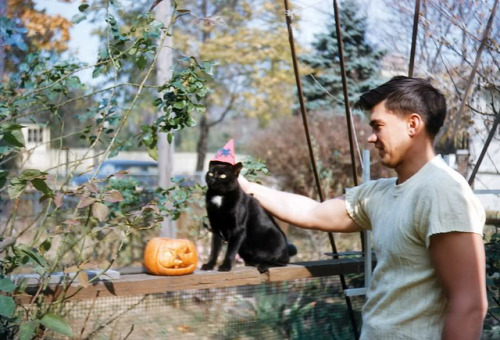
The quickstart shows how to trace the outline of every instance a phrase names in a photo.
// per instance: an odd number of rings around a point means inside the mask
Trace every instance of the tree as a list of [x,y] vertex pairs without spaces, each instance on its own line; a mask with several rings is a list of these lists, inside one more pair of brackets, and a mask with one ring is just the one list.
[[[384,54],[383,51],[374,49],[366,40],[367,20],[365,16],[360,15],[360,8],[355,0],[345,0],[342,4],[339,12],[344,49],[344,55],[349,93],[349,101],[356,100],[360,94],[373,87],[378,82],[379,72],[379,63]],[[327,27],[327,31],[316,35],[316,39],[313,43],[313,52],[300,57],[301,61],[311,69],[311,76],[303,76],[303,90],[307,100],[306,105],[309,110],[329,110],[333,107],[343,106],[342,83],[338,45],[334,19],[332,18]]]
[[[449,1],[426,0],[422,2],[420,10],[419,27],[417,42],[415,76],[435,79],[447,99],[448,113],[444,126],[436,138],[436,147],[438,152],[451,153],[467,147],[471,129],[475,135],[479,133],[485,134],[485,130],[473,125],[474,120],[484,121],[486,126],[491,126],[499,104],[490,98],[499,98],[498,84],[500,80],[499,67],[499,43],[497,38],[500,33],[500,24],[497,13],[488,36],[482,36],[489,20],[496,0],[490,0],[479,3],[473,0]],[[394,19],[384,24],[388,28],[382,32],[380,42],[404,55],[408,55],[411,41],[411,24],[413,20],[414,0],[400,1],[384,0]],[[474,81],[473,87],[467,102],[467,109],[459,115],[461,103],[480,45],[484,43],[484,48]]]
[[[125,173],[115,174],[105,179],[93,179],[79,186],[68,184],[78,166],[100,142],[102,160],[111,157],[127,142],[141,142],[151,154],[157,145],[157,132],[171,133],[191,125],[193,111],[202,110],[204,106],[200,102],[206,93],[205,80],[197,75],[205,75],[210,65],[187,57],[184,64],[173,72],[172,80],[153,87],[159,96],[148,103],[164,113],[152,124],[143,126],[139,134],[120,137],[145,88],[149,87],[148,79],[156,66],[160,45],[171,33],[171,26],[181,11],[175,8],[170,23],[164,25],[155,20],[150,13],[142,13],[134,26],[122,30],[111,8],[106,8],[108,31],[106,47],[100,54],[97,63],[91,66],[96,74],[113,74],[112,80],[102,84],[100,88],[90,89],[82,84],[77,74],[87,66],[41,49],[39,44],[8,73],[9,77],[0,87],[0,216],[2,227],[0,231],[0,263],[1,293],[0,338],[46,338],[51,330],[71,339],[75,333],[61,315],[61,308],[68,297],[73,278],[77,276],[82,288],[91,283],[123,257],[123,250],[136,234],[144,235],[144,231],[154,228],[169,211],[162,215],[160,210],[177,202],[169,198],[161,207],[155,202],[139,202],[140,191],[132,181],[108,181],[112,177],[121,176]],[[22,169],[18,171],[7,171],[3,165],[17,155],[29,156],[18,119],[37,121],[46,115],[57,117],[72,104],[83,103],[72,107],[78,111],[66,112],[82,118],[80,135],[88,143],[86,153],[68,166],[69,174],[60,173],[64,163],[48,169]],[[58,297],[50,301],[37,293],[26,308],[17,308],[20,301],[15,297],[26,292],[25,282],[11,282],[10,275],[25,271],[28,267],[40,276],[39,287],[47,287],[56,270],[68,274],[57,287]],[[132,83],[121,81],[122,64],[131,63],[146,71]],[[25,194],[33,194],[40,208],[30,214],[23,203],[28,200]],[[89,262],[98,263],[101,270],[97,276],[89,278],[85,269]],[[131,95],[125,102],[117,95],[118,89],[132,87]],[[12,43],[21,44],[10,37],[6,49],[9,61],[13,53]],[[89,7],[85,2],[77,8],[81,19]],[[60,149],[66,148],[60,135],[58,139]],[[128,195],[134,197],[132,202],[125,202]],[[163,194],[171,192],[170,187]]]
[[197,146],[198,158],[196,171],[202,170],[209,146],[210,130],[230,116],[240,115],[258,118],[262,124],[266,124],[273,117],[290,114],[290,105],[293,101],[293,89],[294,83],[286,29],[284,25],[284,6],[279,2],[264,0],[258,2],[245,0],[233,1],[217,1],[201,0],[191,8],[191,17],[184,17],[184,25],[180,26],[174,35],[174,44],[182,53],[198,55],[201,60],[214,60],[218,62],[211,86],[212,90],[207,101],[207,110],[198,119],[199,135]]
[[[5,30],[0,29],[0,40],[5,40],[7,35],[14,40],[2,45],[2,49],[8,46],[9,60],[4,60],[0,51],[0,64],[6,61],[3,69],[8,69],[13,70],[25,57],[27,53],[40,50],[61,52],[67,49],[67,43],[70,37],[69,33],[72,23],[68,20],[59,15],[48,15],[45,10],[36,10],[34,0],[2,0],[3,4],[0,4],[0,19]],[[72,0],[59,0],[63,2],[69,2]],[[10,18],[10,22],[5,20]]]

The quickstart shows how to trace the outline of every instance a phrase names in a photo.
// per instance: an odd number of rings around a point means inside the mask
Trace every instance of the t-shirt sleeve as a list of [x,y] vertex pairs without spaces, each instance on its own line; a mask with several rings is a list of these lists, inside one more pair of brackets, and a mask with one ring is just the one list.
[[467,185],[460,185],[453,183],[445,187],[435,188],[429,194],[421,203],[416,217],[421,219],[420,224],[419,222],[421,237],[425,238],[425,242],[427,249],[430,245],[430,237],[435,234],[453,232],[470,232],[482,235],[485,222],[485,211],[479,200]]
[[345,198],[346,209],[349,215],[361,228],[366,229],[372,229],[371,223],[368,214],[367,207],[367,200],[368,194],[372,191],[376,181],[370,181],[359,186],[353,188],[347,189],[346,193]]

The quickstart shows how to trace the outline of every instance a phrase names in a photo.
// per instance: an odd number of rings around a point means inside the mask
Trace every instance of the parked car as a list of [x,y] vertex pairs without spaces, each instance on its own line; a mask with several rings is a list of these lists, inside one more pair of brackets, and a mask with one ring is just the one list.
[[[98,179],[103,179],[122,170],[129,172],[126,178],[132,178],[138,181],[141,187],[146,188],[156,188],[158,184],[158,164],[154,161],[146,161],[123,159],[111,159],[103,162],[95,178]],[[204,171],[190,175],[180,174],[173,176],[174,179],[179,180],[183,179],[182,186],[190,186],[196,183],[204,184]],[[83,184],[89,182],[95,172],[95,170],[73,177],[71,184],[74,186],[78,186]]]
[[[126,178],[132,178],[138,181],[142,187],[147,188],[157,187],[158,181],[158,169],[157,162],[151,161],[146,161],[123,159],[111,159],[104,161],[98,170],[95,179],[103,179],[120,171],[126,171],[129,173]],[[73,177],[71,184],[77,186],[88,182],[95,175],[95,170]]]

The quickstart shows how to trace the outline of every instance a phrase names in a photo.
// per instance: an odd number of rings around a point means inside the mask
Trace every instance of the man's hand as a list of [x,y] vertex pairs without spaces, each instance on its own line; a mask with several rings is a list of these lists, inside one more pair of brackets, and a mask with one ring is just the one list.
[[241,188],[245,193],[250,194],[248,191],[249,191],[251,184],[246,178],[241,175],[239,175],[238,180],[239,184]]

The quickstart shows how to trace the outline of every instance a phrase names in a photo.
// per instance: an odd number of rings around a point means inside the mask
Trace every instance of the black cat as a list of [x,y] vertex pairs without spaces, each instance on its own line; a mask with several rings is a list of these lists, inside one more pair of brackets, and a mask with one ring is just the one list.
[[287,243],[286,236],[273,219],[261,206],[255,198],[243,192],[237,180],[242,164],[238,163],[234,165],[227,163],[211,161],[206,176],[206,181],[208,188],[206,195],[206,207],[212,233],[212,247],[208,262],[201,267],[202,270],[210,270],[214,268],[224,240],[227,242],[227,251],[222,264],[218,267],[218,271],[230,271],[237,252],[247,265],[254,266],[262,273],[267,271],[270,266],[284,266],[288,264],[291,256],[297,253],[295,246]]

